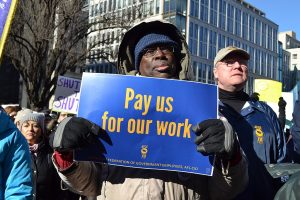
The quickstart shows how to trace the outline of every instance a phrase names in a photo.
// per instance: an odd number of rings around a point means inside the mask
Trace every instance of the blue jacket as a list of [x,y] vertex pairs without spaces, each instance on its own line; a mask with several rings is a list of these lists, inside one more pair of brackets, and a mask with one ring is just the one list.
[[241,146],[247,157],[248,163],[249,184],[246,190],[236,199],[262,199],[266,200],[274,198],[276,191],[280,185],[278,180],[272,178],[265,168],[264,164],[281,162],[285,160],[286,154],[286,145],[284,135],[275,112],[265,103],[257,101],[247,101],[240,113],[235,112],[231,107],[227,106],[220,102],[219,112],[226,117],[236,132]]
[[23,200],[32,199],[32,188],[31,165],[31,159],[28,144],[26,140],[13,123],[5,112],[0,105],[0,182],[0,200]]

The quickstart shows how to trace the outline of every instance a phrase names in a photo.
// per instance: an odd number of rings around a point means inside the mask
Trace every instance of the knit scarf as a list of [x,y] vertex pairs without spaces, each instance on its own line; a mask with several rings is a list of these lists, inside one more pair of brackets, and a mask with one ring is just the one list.
[[39,144],[32,144],[34,145],[29,145],[29,149],[32,154],[37,155],[38,145]]

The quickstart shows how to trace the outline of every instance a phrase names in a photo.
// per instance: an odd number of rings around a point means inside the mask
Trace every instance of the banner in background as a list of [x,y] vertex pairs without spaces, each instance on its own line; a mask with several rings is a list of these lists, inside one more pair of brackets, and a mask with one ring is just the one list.
[[80,94],[79,96],[81,81],[81,80],[63,76],[59,76],[58,79],[56,87],[54,100],[52,108],[53,111],[71,113],[76,115],[78,111],[79,101]]
[[0,61],[1,59],[4,46],[9,30],[10,26],[12,22],[13,16],[16,8],[17,2],[17,0],[0,0]]
[[300,90],[300,82],[299,80],[291,91],[293,94],[293,101],[295,105],[296,100],[299,100]]
[[80,103],[78,112],[78,116],[88,119],[101,126],[107,133],[102,133],[99,137],[99,144],[89,148],[75,152],[75,160],[90,160],[100,162],[106,162],[112,165],[124,166],[136,168],[142,168],[185,172],[199,174],[212,175],[212,166],[207,156],[204,156],[196,151],[196,146],[194,143],[195,135],[192,130],[192,126],[206,119],[213,118],[217,118],[217,110],[218,106],[217,95],[217,86],[195,82],[134,76],[130,76],[107,74],[83,73],[82,84],[80,94]]
[[275,103],[277,104],[279,100],[279,97],[281,97],[282,89],[282,83],[277,81],[266,79],[255,79],[254,82],[254,92],[256,92],[260,94],[259,96],[259,100],[262,101],[268,102]]

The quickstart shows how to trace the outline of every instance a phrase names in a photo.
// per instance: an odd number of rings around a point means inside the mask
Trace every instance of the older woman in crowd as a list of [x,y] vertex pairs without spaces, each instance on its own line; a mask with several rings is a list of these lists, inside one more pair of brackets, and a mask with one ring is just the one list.
[[[26,109],[18,112],[18,121],[17,125],[23,135],[26,139],[29,145],[30,152],[31,152],[32,161],[33,184],[34,184],[33,195],[34,199],[39,200],[51,200],[55,199],[60,200],[65,199],[78,199],[78,196],[74,194],[69,194],[70,192],[62,190],[59,176],[58,176],[51,160],[52,150],[47,139],[45,135],[44,124],[44,118],[45,118],[43,113],[37,113],[28,109]],[[75,197],[72,196],[75,195]]]

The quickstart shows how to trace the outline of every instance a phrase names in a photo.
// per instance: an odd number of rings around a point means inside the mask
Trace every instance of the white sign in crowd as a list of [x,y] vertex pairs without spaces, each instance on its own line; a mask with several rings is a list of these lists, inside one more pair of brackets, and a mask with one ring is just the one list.
[[54,111],[61,112],[65,112],[75,114],[77,114],[78,110],[79,103],[80,91],[81,80],[63,76],[59,76],[58,79],[56,88],[55,93],[55,97],[52,110]]

